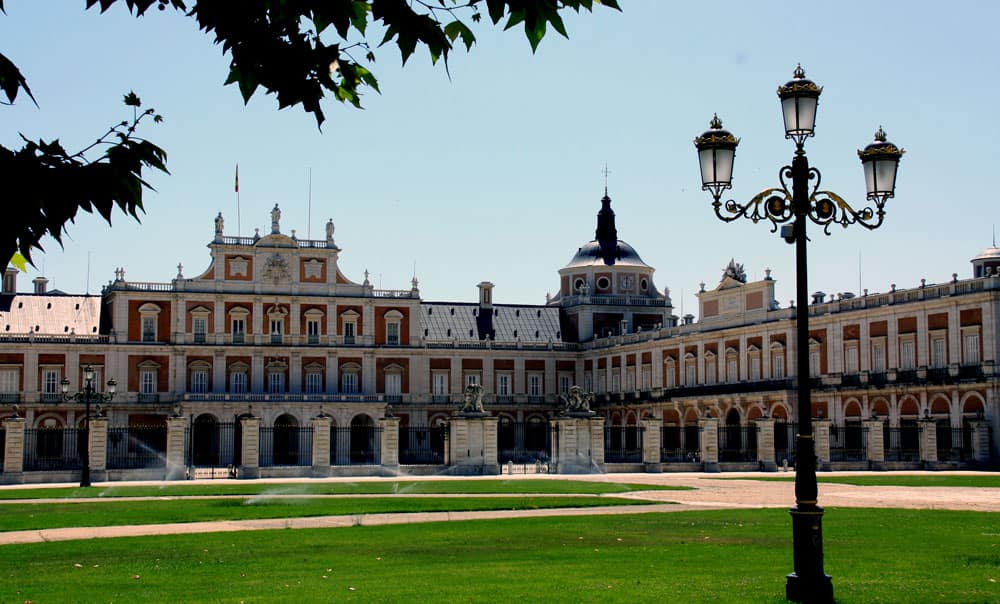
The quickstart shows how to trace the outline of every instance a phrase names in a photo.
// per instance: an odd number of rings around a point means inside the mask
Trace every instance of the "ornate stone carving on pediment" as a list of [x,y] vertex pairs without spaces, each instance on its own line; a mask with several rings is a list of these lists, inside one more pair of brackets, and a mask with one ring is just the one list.
[[303,262],[304,279],[318,279],[322,278],[323,261],[313,258]]
[[277,284],[289,282],[291,278],[291,272],[287,260],[280,254],[274,253],[265,260],[262,275],[264,281],[270,283]]
[[229,264],[230,274],[235,277],[235,276],[248,277],[248,259],[241,256],[236,256],[229,259]]

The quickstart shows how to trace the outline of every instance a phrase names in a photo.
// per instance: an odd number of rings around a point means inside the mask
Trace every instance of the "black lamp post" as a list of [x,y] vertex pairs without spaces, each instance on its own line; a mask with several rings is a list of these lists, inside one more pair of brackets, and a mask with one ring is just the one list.
[[819,190],[821,176],[818,170],[810,167],[804,149],[804,141],[813,135],[818,101],[822,88],[806,78],[799,65],[792,80],[779,88],[786,138],[794,140],[796,148],[792,163],[779,169],[780,187],[764,189],[744,205],[732,200],[720,201],[723,192],[731,188],[734,158],[739,139],[723,128],[717,116],[713,117],[710,129],[694,140],[699,156],[703,189],[712,192],[714,212],[726,223],[743,217],[752,221],[770,220],[774,233],[782,223],[781,235],[787,242],[796,244],[797,405],[799,426],[795,483],[796,506],[792,509],[794,573],[787,575],[786,598],[793,601],[833,602],[833,584],[823,568],[822,532],[823,509],[818,504],[815,445],[812,429],[808,339],[808,299],[806,237],[806,218],[821,226],[828,236],[831,225],[839,224],[843,227],[856,223],[868,229],[878,228],[883,222],[885,204],[894,194],[896,172],[903,150],[886,141],[885,133],[880,127],[873,143],[857,153],[863,165],[869,205],[857,211],[834,192]]
[[70,381],[65,377],[61,382],[61,388],[64,401],[68,402],[72,401],[84,403],[85,408],[83,444],[80,448],[81,456],[81,474],[80,487],[91,487],[90,473],[89,437],[90,421],[90,402],[110,402],[114,397],[116,390],[116,380],[110,379],[107,383],[107,393],[97,392],[95,382],[95,371],[88,363],[83,370],[84,378],[84,387],[82,391],[73,394],[69,393]]

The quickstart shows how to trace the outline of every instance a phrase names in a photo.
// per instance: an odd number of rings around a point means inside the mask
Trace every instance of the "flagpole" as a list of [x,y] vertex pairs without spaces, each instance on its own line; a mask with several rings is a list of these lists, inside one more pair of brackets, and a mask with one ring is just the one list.
[[312,169],[313,168],[309,167],[309,175],[308,198],[308,206],[307,229],[307,239],[311,240],[311,201],[312,179]]
[[238,237],[242,236],[241,235],[241,219],[240,204],[239,183],[239,179],[238,164],[237,162],[235,173],[235,189],[237,200],[237,215]]

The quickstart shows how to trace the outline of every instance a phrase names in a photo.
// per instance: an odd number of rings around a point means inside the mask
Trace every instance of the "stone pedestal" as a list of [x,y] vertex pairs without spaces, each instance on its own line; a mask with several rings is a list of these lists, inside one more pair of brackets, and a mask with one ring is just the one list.
[[775,455],[774,424],[775,422],[773,418],[763,418],[755,420],[758,431],[757,438],[757,458],[762,470],[768,472],[777,472],[777,467]]
[[[987,464],[990,460],[990,451],[989,422],[982,420],[971,421],[972,461],[981,464]],[[8,430],[8,441],[10,437],[10,433]]]
[[3,473],[0,478],[5,483],[20,482],[23,474],[24,446],[25,418],[14,417],[5,419],[3,424],[5,431],[5,447],[3,469]]
[[185,434],[188,420],[183,416],[167,417],[166,467],[166,480],[182,480],[186,478],[187,472],[185,461]]
[[867,457],[869,461],[870,468],[874,470],[881,470],[885,468],[884,420],[864,420],[862,424],[866,431],[867,435]]
[[831,456],[830,451],[830,430],[831,420],[824,418],[812,419],[813,434],[815,446],[816,464],[817,470],[823,470],[828,471],[831,469],[830,460]]
[[311,419],[311,425],[313,429],[312,452],[311,462],[313,474],[319,476],[323,476],[328,474],[331,466],[331,439],[330,439],[332,419],[327,416],[318,416]]
[[454,474],[469,475],[484,474],[495,475],[501,473],[497,458],[497,434],[498,418],[488,416],[459,416],[450,418],[450,465],[449,472]]
[[240,423],[242,444],[241,449],[241,464],[238,471],[238,477],[248,479],[260,477],[259,462],[260,418],[256,417],[244,417],[239,419]]
[[605,419],[597,417],[576,417],[563,416],[554,418],[550,421],[551,439],[551,472],[566,474],[603,473],[604,434],[603,425]]
[[661,460],[661,455],[662,419],[650,418],[645,418],[640,420],[640,425],[642,429],[642,459],[645,471],[648,472],[657,473],[662,471]]
[[[397,474],[399,470],[399,426],[400,422],[399,418],[393,417],[379,418],[379,425],[382,429],[381,442],[381,455],[380,460],[382,468],[390,473]],[[494,450],[493,455],[494,463],[496,460],[496,428],[494,424]]]
[[936,463],[938,461],[937,450],[937,426],[935,420],[919,420],[920,433],[919,438],[919,453],[921,462],[927,463],[928,462]]
[[718,436],[718,420],[711,418],[698,420],[700,432],[700,454],[704,472],[720,472],[719,459]]
[[88,447],[89,453],[90,475],[92,481],[100,481],[107,480],[107,451],[108,421],[106,417],[96,417],[90,419],[89,426],[89,438]]

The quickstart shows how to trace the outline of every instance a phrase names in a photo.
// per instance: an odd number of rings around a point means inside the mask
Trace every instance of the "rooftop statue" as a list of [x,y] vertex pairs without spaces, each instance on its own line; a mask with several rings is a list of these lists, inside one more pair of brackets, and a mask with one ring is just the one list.
[[746,283],[747,279],[743,264],[737,263],[732,258],[724,270],[723,280],[727,277],[731,278],[742,283]]

